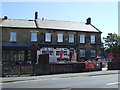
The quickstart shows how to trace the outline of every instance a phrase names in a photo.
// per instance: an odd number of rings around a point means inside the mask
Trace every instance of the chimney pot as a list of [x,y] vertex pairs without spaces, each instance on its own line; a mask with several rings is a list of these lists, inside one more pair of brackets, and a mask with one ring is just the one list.
[[91,24],[91,18],[90,17],[86,20],[86,24]]

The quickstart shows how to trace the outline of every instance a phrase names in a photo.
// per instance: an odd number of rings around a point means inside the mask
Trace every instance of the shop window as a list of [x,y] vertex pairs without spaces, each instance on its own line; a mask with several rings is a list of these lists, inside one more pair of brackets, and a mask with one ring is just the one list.
[[53,51],[50,51],[50,55],[53,56]]
[[59,56],[60,51],[56,51],[56,56]]
[[2,54],[2,60],[5,61],[13,62],[20,61],[24,61],[24,56],[25,58],[24,54],[26,53],[23,51],[17,51],[13,50],[15,51],[11,50],[4,50]]
[[31,52],[32,51],[28,50],[28,58],[29,62],[31,59]]
[[67,51],[64,51],[64,56],[68,55],[67,54]]
[[6,55],[4,49],[2,52],[2,61],[6,61]]
[[42,54],[49,54],[51,58],[52,56],[53,58],[54,52],[54,48],[41,48]]
[[25,58],[24,54],[25,56],[24,51],[19,51],[18,56],[18,60],[20,61],[24,61],[24,56]]
[[90,57],[96,57],[96,50],[90,50]]
[[80,49],[80,57],[85,57],[85,50],[84,49]]

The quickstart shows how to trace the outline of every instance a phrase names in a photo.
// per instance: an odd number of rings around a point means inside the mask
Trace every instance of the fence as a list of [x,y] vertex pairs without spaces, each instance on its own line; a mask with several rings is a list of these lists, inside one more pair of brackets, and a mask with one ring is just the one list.
[[[2,66],[2,76],[11,75],[19,75],[17,76],[24,75],[40,75],[51,74],[66,73],[74,73],[87,71],[91,70],[89,71],[96,70],[101,70],[101,67],[94,66],[94,68],[93,68],[86,69],[86,63],[49,63],[49,55],[47,54],[45,55],[39,55],[39,57],[38,64],[33,64],[35,63],[31,64],[24,64],[26,63],[22,64],[16,64],[18,65],[13,64],[9,65],[11,64],[6,65],[8,64],[5,65],[4,63]],[[90,64],[89,64],[90,66],[92,65]],[[93,67],[93,65],[91,66]]]
[[26,74],[32,75],[33,73],[33,66],[31,65],[2,65],[2,76],[9,75],[18,75],[18,76]]
[[112,62],[108,62],[108,70],[120,70],[120,61],[114,61]]
[[81,72],[85,71],[85,64],[83,63],[70,63],[66,64],[49,64],[49,72],[50,74],[59,73],[68,73]]
[[85,66],[86,68],[85,63],[56,63],[58,64],[52,63],[54,64],[40,64],[24,65],[3,65],[2,68],[2,76],[11,75],[19,75],[17,76],[24,75],[41,75],[52,74],[67,73],[74,73],[87,71],[91,70],[89,71],[96,70],[101,70],[101,68],[95,68],[97,69],[93,68],[95,69],[89,69],[89,70],[85,68]]

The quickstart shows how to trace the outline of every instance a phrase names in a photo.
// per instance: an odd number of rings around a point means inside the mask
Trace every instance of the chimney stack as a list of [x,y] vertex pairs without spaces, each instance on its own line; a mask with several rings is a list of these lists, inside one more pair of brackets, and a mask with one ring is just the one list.
[[44,19],[45,18],[42,18],[42,22]]
[[86,24],[91,24],[91,18],[90,17],[86,20]]
[[38,12],[36,10],[35,15],[35,20],[38,19]]
[[3,20],[7,20],[9,18],[6,16],[4,16]]

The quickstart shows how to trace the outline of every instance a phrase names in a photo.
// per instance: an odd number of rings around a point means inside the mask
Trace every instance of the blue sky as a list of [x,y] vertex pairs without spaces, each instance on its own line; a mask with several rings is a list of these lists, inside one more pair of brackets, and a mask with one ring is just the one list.
[[86,19],[89,17],[91,17],[92,21],[92,24],[97,27],[97,28],[103,32],[102,35],[102,37],[107,35],[107,33],[118,33],[118,2],[6,2],[2,3],[2,13],[0,17],[8,16],[9,19],[34,19],[34,12],[37,11],[39,12],[39,17],[40,19],[44,17],[46,19],[62,20],[71,21],[82,22],[86,22]]

